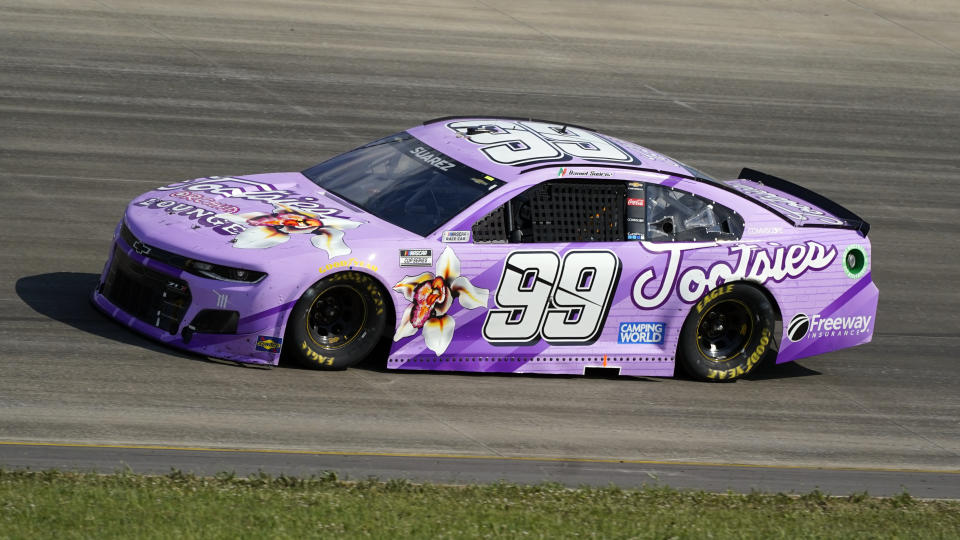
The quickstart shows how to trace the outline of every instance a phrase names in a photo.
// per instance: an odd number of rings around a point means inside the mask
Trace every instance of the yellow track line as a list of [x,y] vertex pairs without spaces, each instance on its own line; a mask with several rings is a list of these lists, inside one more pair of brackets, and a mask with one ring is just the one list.
[[14,441],[0,441],[0,446],[32,446],[70,448],[126,449],[133,450],[157,450],[191,452],[254,453],[295,455],[392,457],[460,459],[482,460],[567,462],[590,463],[614,463],[648,465],[705,467],[730,467],[785,470],[813,470],[905,473],[960,474],[960,470],[914,469],[889,468],[782,465],[706,462],[586,458],[541,457],[527,456],[494,456],[447,454],[338,451],[263,449],[222,448],[124,444],[64,443]]

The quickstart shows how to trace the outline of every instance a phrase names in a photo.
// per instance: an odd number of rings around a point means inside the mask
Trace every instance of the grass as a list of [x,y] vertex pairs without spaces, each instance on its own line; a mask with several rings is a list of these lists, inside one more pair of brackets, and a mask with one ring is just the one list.
[[305,479],[257,475],[242,479],[226,473],[210,478],[173,472],[163,476],[0,470],[0,538],[292,538],[315,537],[436,538],[847,538],[957,538],[960,534],[960,501],[920,501],[905,494],[890,498],[874,498],[864,494],[835,499],[817,491],[801,496],[761,494],[714,494],[659,488],[628,490],[613,487],[572,489],[557,485],[521,486],[506,484],[455,486],[413,484],[405,481],[341,482],[333,474]]

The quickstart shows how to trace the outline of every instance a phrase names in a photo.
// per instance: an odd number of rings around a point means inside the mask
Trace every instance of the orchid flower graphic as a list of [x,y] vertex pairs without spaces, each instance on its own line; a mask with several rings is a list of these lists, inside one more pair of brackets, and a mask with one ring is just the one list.
[[399,326],[394,336],[394,341],[413,335],[422,327],[425,345],[439,356],[443,354],[452,341],[455,325],[455,319],[447,314],[456,297],[464,309],[474,309],[478,307],[487,307],[489,290],[473,286],[468,278],[460,275],[460,262],[452,249],[448,247],[437,260],[436,273],[425,272],[416,276],[407,276],[394,286],[394,290],[402,294],[412,304],[405,309]]
[[248,227],[234,238],[234,248],[259,249],[267,248],[287,242],[290,234],[312,234],[311,243],[316,248],[325,250],[331,258],[348,254],[352,251],[343,241],[344,230],[358,228],[362,223],[332,216],[323,216],[282,205],[275,205],[274,211],[270,213],[257,212],[236,214],[220,213],[216,217]]

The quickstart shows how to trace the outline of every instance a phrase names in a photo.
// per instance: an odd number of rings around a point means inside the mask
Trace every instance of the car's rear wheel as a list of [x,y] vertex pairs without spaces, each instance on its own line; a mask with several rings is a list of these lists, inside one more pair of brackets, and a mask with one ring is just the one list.
[[770,301],[762,291],[746,283],[738,282],[720,286],[708,293],[692,308],[683,325],[678,346],[678,359],[685,370],[692,376],[700,379],[716,381],[731,381],[746,375],[757,366],[774,343],[776,316]]
[[383,334],[387,319],[386,303],[383,292],[378,282],[368,275],[357,272],[343,272],[335,274],[316,283],[305,292],[294,307],[289,320],[287,334],[289,344],[286,348],[297,363],[307,368],[333,370],[344,369],[366,358],[374,349]]

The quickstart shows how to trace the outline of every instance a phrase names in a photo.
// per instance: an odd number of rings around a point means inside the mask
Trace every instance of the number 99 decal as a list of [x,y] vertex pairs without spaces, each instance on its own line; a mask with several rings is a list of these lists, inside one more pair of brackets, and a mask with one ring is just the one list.
[[483,336],[490,343],[504,345],[519,345],[536,343],[541,337],[551,344],[586,344],[594,342],[600,335],[621,271],[620,259],[608,250],[571,250],[561,259],[554,251],[515,251],[507,257],[495,298],[497,308],[488,311],[483,328]]
[[530,121],[526,122],[502,120],[467,120],[449,123],[447,127],[472,142],[482,146],[481,151],[491,160],[497,163],[512,165],[520,165],[546,161],[562,161],[572,157],[594,161],[630,163],[636,160],[615,144],[596,133],[567,126]]

